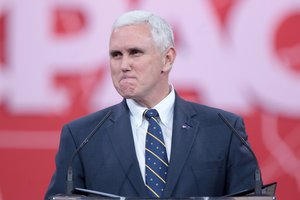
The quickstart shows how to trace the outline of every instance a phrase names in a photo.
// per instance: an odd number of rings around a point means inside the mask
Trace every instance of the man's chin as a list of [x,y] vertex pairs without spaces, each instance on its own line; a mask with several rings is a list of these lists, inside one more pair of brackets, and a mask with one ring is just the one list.
[[127,88],[122,90],[120,90],[122,89],[118,90],[118,92],[123,98],[127,99],[131,99],[135,100],[135,99],[139,98],[139,94],[137,92],[134,88]]
[[136,96],[132,93],[120,93],[121,96],[126,99],[134,99],[135,97]]

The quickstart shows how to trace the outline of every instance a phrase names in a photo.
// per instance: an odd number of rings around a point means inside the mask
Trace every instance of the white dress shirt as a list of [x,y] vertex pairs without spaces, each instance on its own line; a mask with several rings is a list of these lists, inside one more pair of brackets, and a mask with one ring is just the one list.
[[[135,148],[136,153],[140,168],[141,172],[144,181],[145,183],[145,146],[146,134],[148,127],[148,121],[143,117],[143,113],[147,108],[139,104],[131,99],[126,99],[126,101],[130,111],[130,118],[132,129]],[[174,112],[175,94],[173,87],[172,87],[171,91],[168,96],[164,98],[161,102],[153,107],[158,111],[160,118],[159,123],[161,127],[163,134],[165,144],[167,153],[168,160],[170,160],[171,148],[172,135],[173,119]]]

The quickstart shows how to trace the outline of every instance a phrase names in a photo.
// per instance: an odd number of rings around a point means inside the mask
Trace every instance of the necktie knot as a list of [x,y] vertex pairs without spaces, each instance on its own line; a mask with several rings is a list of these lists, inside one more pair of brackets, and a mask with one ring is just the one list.
[[159,117],[159,114],[156,109],[147,109],[144,111],[144,115],[147,121],[149,121],[152,117],[156,119]]

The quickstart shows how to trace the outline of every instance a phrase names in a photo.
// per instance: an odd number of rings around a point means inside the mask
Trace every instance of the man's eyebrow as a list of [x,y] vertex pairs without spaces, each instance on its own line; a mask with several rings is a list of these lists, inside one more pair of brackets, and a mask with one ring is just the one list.
[[111,55],[122,52],[118,50],[110,50],[109,53]]
[[131,47],[133,48],[128,48],[128,50],[126,51],[130,52],[134,51],[143,52],[144,50],[142,48],[138,47]]
[[[130,53],[131,52],[144,52],[143,48],[137,47],[129,47],[131,48],[127,48],[126,51]],[[110,56],[111,55],[121,53],[123,53],[119,50],[113,49],[109,51]]]

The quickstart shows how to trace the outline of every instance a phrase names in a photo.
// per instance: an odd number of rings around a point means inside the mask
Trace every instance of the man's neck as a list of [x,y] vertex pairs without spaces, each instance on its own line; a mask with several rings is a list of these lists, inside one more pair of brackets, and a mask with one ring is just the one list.
[[[169,95],[173,88],[172,85],[168,85],[168,87],[166,91],[161,95],[157,94],[158,95],[152,95],[153,99],[149,98],[149,97],[141,99],[133,99],[134,101],[140,105],[150,109],[151,108],[155,107],[158,104],[165,98]],[[160,98],[156,98],[159,96],[160,96]]]

